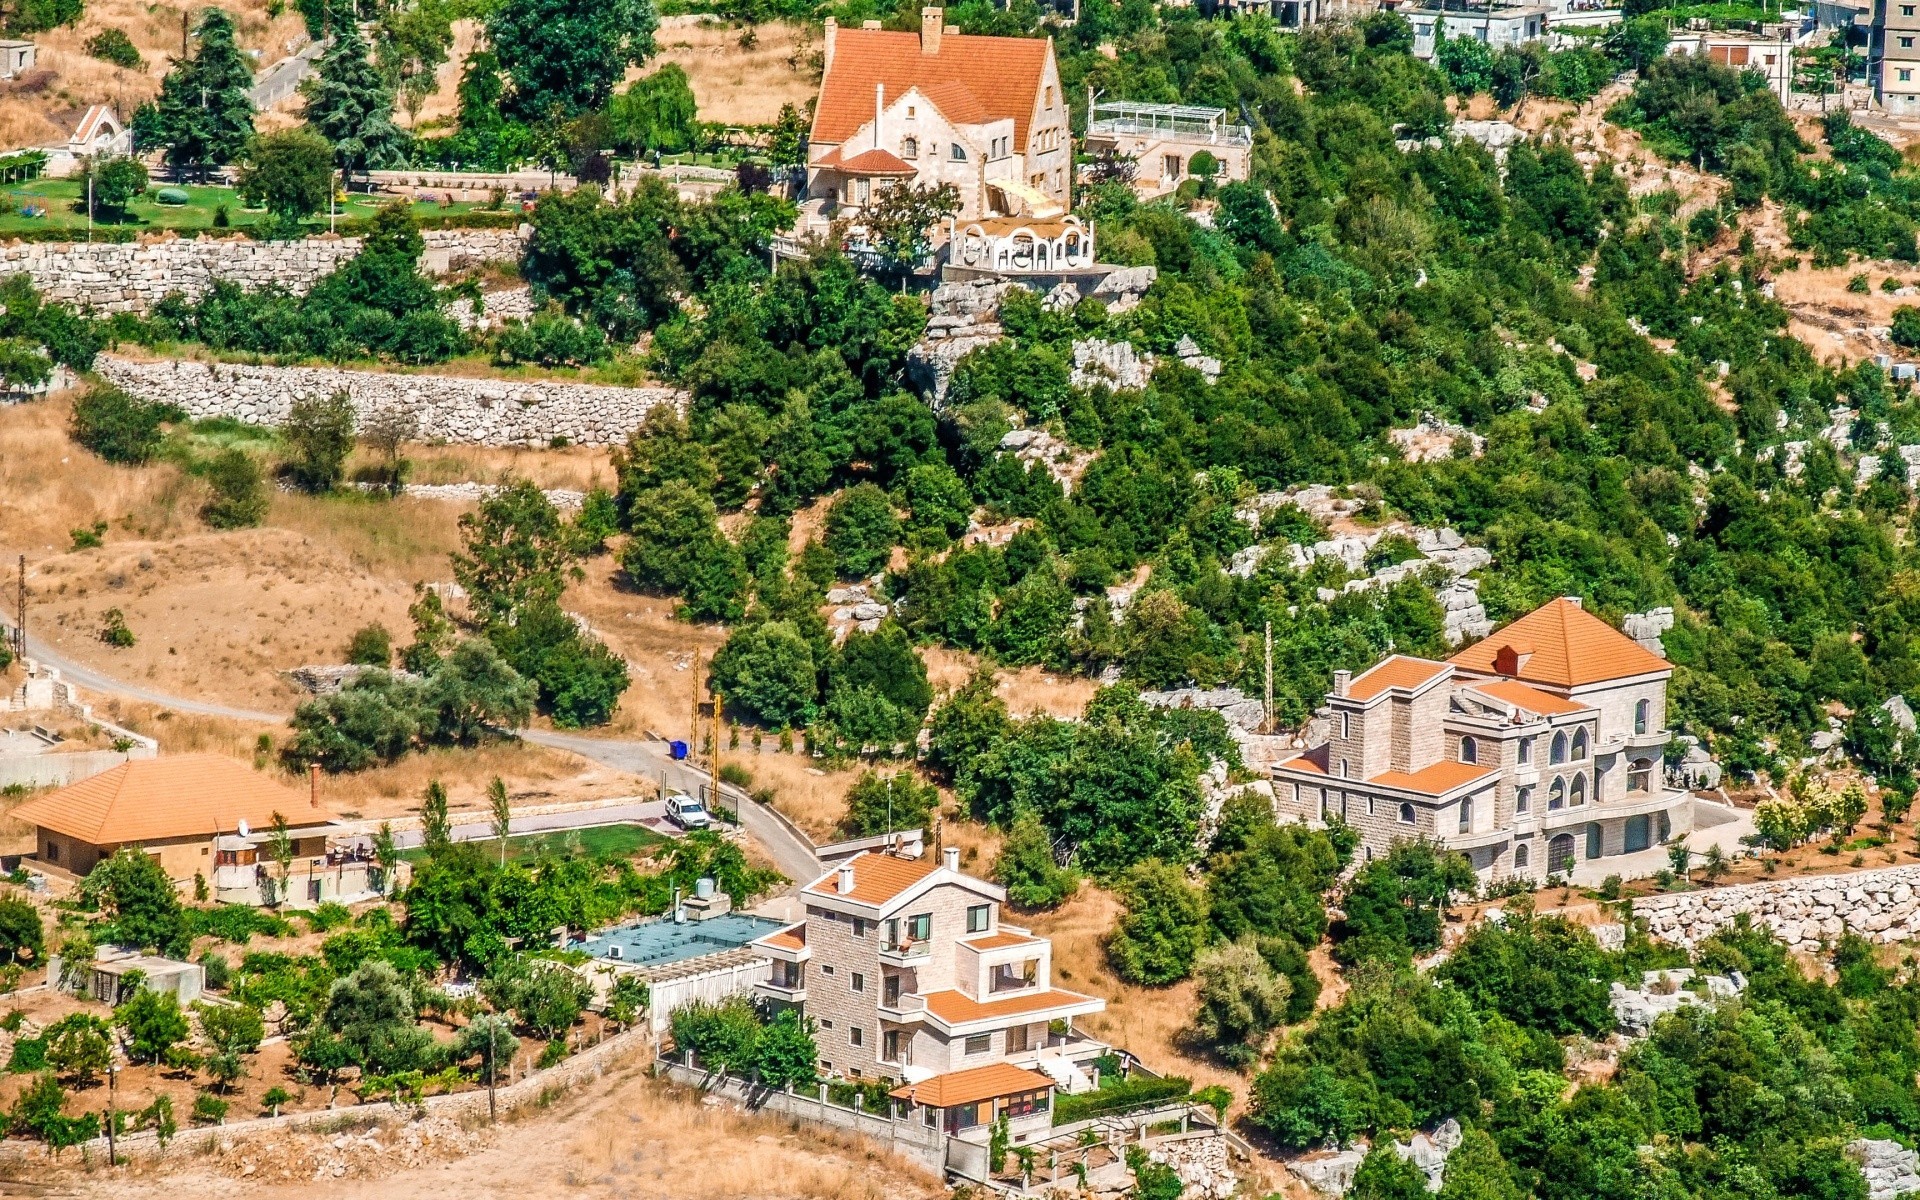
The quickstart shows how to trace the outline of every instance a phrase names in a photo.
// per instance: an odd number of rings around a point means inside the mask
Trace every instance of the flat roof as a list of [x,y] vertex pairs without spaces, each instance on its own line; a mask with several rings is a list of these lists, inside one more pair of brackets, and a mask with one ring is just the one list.
[[680,923],[664,918],[613,928],[570,943],[568,948],[581,950],[596,958],[643,966],[665,965],[737,949],[787,926],[784,922],[742,913],[730,913],[717,917]]

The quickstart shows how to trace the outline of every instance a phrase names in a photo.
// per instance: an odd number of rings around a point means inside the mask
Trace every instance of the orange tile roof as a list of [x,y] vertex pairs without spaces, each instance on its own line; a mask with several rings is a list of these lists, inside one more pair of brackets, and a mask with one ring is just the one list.
[[859,175],[912,176],[917,172],[915,168],[885,149],[871,148],[844,159],[841,154],[842,147],[836,147],[817,161],[816,165],[830,167],[847,173]]
[[840,897],[871,905],[883,905],[913,886],[937,869],[937,861],[930,855],[914,859],[863,851],[845,861],[854,870],[854,885],[851,893],[840,893],[837,888],[838,868],[803,889],[814,895]]
[[772,946],[792,950],[805,950],[807,945],[805,938],[806,924],[802,922],[785,929],[777,931],[758,940],[758,944]]
[[824,75],[810,136],[812,143],[842,144],[874,116],[875,84],[883,85],[887,105],[914,86],[952,120],[973,125],[1007,117],[1013,119],[1015,150],[1025,150],[1036,97],[1051,50],[1050,39],[968,35],[944,31],[937,54],[922,54],[920,33],[842,28],[835,30],[831,64]]
[[1367,779],[1369,784],[1428,795],[1438,796],[1494,774],[1494,767],[1443,760],[1415,772],[1387,771]]
[[1280,767],[1321,775],[1329,774],[1326,763],[1330,750],[1329,743],[1323,743],[1276,764]]
[[256,831],[270,827],[276,810],[294,825],[311,825],[332,819],[333,813],[312,808],[309,796],[286,786],[236,760],[213,754],[187,754],[132,761],[14,808],[12,817],[96,845],[112,845],[235,832],[243,819]]
[[962,943],[978,951],[987,951],[1041,942],[1039,938],[1030,936],[1010,933],[998,932],[992,934],[970,939],[963,939]]
[[1451,657],[1449,661],[1466,670],[1496,675],[1495,658],[1504,646],[1523,651],[1530,644],[1532,652],[1511,676],[1519,679],[1551,686],[1570,687],[1657,672],[1671,672],[1671,664],[1571,601],[1558,597]]
[[927,1011],[949,1025],[954,1025],[1010,1017],[1090,1002],[1105,1003],[1093,997],[1057,989],[1021,993],[1004,999],[982,1002],[955,990],[936,991],[924,995]]
[[1392,655],[1350,681],[1346,697],[1365,702],[1393,688],[1413,690],[1426,684],[1447,669],[1447,664],[1404,655]]
[[1473,690],[1539,715],[1559,715],[1588,711],[1591,707],[1540,690],[1515,680],[1505,678],[1494,681],[1479,682],[1472,685]]
[[917,1084],[903,1085],[889,1093],[891,1097],[937,1108],[976,1103],[984,1100],[1054,1087],[1054,1081],[1046,1075],[1004,1062],[934,1076]]

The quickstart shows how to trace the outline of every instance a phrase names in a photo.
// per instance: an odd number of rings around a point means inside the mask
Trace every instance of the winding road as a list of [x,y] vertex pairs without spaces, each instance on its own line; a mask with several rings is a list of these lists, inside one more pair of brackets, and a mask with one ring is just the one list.
[[[607,739],[528,728],[519,735],[529,742],[571,752],[598,763],[698,795],[703,794],[709,780],[706,770],[672,758],[666,742]],[[287,715],[181,698],[124,681],[69,659],[29,633],[27,656],[59,672],[66,682],[88,691],[126,697],[165,706],[178,712],[277,725],[286,723]],[[811,842],[768,807],[755,802],[733,785],[721,784],[722,796],[739,815],[741,827],[767,851],[777,868],[796,885],[804,885],[823,873]],[[540,818],[542,828],[569,828],[564,819],[577,817],[579,826],[609,824],[604,812],[589,811]],[[0,618],[0,628],[12,633],[12,625]]]

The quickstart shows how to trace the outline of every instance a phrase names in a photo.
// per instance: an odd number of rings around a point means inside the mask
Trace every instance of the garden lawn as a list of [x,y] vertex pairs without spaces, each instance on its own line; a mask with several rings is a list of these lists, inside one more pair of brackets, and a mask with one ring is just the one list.
[[[573,849],[590,858],[600,860],[632,857],[667,842],[669,838],[643,826],[633,825],[613,825],[575,830],[555,831],[509,837],[507,844],[508,861],[531,861],[544,855],[563,856]],[[426,850],[422,847],[401,852],[404,859],[415,862],[425,860]],[[497,857],[497,843],[491,838],[474,843]]]
[[[243,228],[265,220],[266,212],[244,209],[235,189],[221,186],[171,185],[155,179],[145,195],[130,203],[124,221],[111,221],[96,207],[94,224],[99,227],[191,230],[214,229],[216,208],[226,204],[232,228]],[[0,211],[0,233],[61,228],[84,230],[87,226],[84,182],[77,179],[42,179],[5,187],[4,211]],[[342,202],[338,215],[343,221],[370,218],[389,197],[353,194]],[[423,219],[484,209],[483,202],[443,203],[417,200],[413,206],[415,214]],[[159,205],[153,195],[165,186],[180,186],[190,197],[186,205]],[[307,223],[316,231],[324,229],[325,220],[317,218]],[[27,216],[27,209],[45,210],[41,215]]]

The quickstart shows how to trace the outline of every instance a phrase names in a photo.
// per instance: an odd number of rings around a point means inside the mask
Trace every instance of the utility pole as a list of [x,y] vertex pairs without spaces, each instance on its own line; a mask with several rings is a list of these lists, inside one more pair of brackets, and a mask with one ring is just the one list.
[[701,718],[701,701],[699,695],[701,684],[701,673],[702,663],[697,651],[694,657],[693,674],[692,724],[689,745],[689,756],[700,754],[702,749],[700,740]]
[[713,693],[712,749],[710,757],[711,785],[710,806],[717,810],[721,797],[721,781],[720,777],[722,749],[721,739],[723,718],[723,695],[716,689]]
[[110,1063],[107,1069],[109,1080],[109,1102],[107,1112],[107,1136],[109,1144],[109,1166],[118,1165],[117,1155],[115,1147],[115,1098],[117,1078],[120,1068],[118,1063]]
[[24,660],[27,656],[27,634],[26,615],[27,611],[26,572],[26,562],[24,552],[18,556],[18,588],[16,636],[19,656]]
[[1271,733],[1273,722],[1273,686],[1272,681],[1273,659],[1273,647],[1270,620],[1265,623],[1265,662],[1264,679],[1263,732]]

